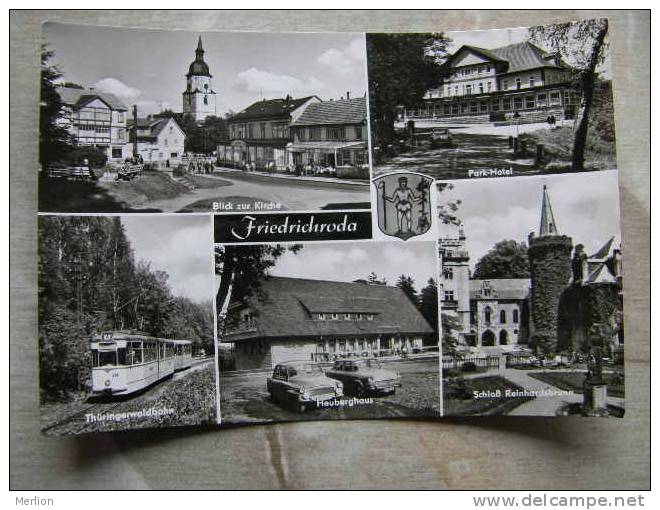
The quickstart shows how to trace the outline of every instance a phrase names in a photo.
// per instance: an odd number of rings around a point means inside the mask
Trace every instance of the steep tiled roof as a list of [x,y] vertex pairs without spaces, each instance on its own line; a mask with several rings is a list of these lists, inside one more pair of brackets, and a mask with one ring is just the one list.
[[113,94],[89,89],[81,89],[66,87],[57,87],[57,91],[62,101],[65,105],[77,108],[80,108],[95,99],[98,98],[105,102],[112,110],[127,110],[127,108],[123,102]]
[[[149,117],[145,118],[138,118],[137,121],[138,129],[150,129],[150,135],[139,135],[138,140],[154,140],[165,127],[170,119],[178,125],[175,118],[171,117]],[[130,131],[134,124],[133,119],[127,119],[127,127]]]
[[[453,55],[456,55],[464,48],[481,55],[490,60],[508,62],[507,72],[511,73],[540,68],[541,67],[549,67],[569,69],[569,66],[560,59],[556,63],[554,55],[542,49],[528,41],[511,44],[506,46],[489,49],[468,45],[463,46]],[[447,60],[449,64],[452,59]]]
[[292,125],[297,126],[324,125],[357,124],[366,121],[367,111],[366,100],[363,96],[358,98],[319,102],[310,104]]
[[[396,287],[355,283],[279,277],[269,277],[262,281],[263,298],[252,297],[247,300],[250,308],[256,311],[257,332],[252,338],[302,337],[313,337],[333,335],[401,334],[428,334],[433,332],[432,328],[402,290]],[[312,313],[373,313],[373,320],[332,320],[329,316],[326,320],[312,319]]]
[[301,98],[282,98],[267,100],[262,100],[254,103],[230,118],[229,122],[251,120],[288,117],[294,111],[308,101],[317,96],[309,96]]
[[499,299],[522,300],[528,297],[530,290],[530,279],[495,279],[483,280],[471,279],[469,283],[470,289],[470,299],[489,299],[481,296],[480,292],[486,282],[491,286],[491,299]]

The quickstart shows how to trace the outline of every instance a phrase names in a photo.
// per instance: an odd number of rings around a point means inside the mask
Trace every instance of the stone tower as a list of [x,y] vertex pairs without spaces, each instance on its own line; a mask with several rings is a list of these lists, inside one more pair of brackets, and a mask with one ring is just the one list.
[[472,343],[464,336],[470,332],[470,304],[469,281],[470,277],[469,268],[469,256],[466,245],[466,236],[462,225],[460,225],[458,238],[442,238],[439,242],[442,274],[440,279],[441,285],[441,294],[438,298],[441,300],[443,313],[453,314],[461,324],[460,339],[461,343]]
[[560,234],[555,220],[546,186],[544,184],[543,188],[540,223],[537,235],[530,233],[528,239],[528,254],[530,266],[531,286],[531,311],[532,327],[531,344],[538,353],[554,353],[557,345],[557,331],[560,300],[563,292],[569,284],[572,275],[571,262],[572,241],[570,237]]
[[216,96],[212,86],[212,77],[208,66],[204,60],[204,50],[202,44],[202,40],[200,35],[198,43],[195,60],[190,64],[188,73],[186,75],[186,90],[182,93],[183,107],[183,113],[192,115],[197,123],[202,123],[206,117],[216,115]]

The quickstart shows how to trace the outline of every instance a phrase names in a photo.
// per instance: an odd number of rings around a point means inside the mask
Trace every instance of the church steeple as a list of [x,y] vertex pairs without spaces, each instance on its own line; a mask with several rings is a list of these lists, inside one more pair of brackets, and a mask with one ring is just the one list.
[[541,237],[546,236],[559,235],[558,229],[554,217],[546,185],[543,185],[543,190],[541,212],[541,217],[538,235]]
[[204,51],[202,44],[202,39],[200,34],[198,41],[198,45],[196,51],[196,59],[199,61],[203,61]]

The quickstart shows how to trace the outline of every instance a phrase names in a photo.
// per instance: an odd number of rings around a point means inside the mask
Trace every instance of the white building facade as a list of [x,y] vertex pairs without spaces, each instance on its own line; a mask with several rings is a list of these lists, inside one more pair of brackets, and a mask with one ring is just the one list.
[[132,145],[135,135],[137,135],[137,151],[145,163],[153,163],[159,166],[167,165],[168,160],[171,165],[179,163],[184,153],[185,133],[173,117],[148,117],[137,120],[137,130],[134,129],[134,120],[129,120],[130,138]]

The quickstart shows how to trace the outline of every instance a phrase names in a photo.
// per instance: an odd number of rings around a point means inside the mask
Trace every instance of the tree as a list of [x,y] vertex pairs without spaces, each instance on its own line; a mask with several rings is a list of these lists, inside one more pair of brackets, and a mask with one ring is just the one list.
[[384,150],[395,138],[394,124],[397,116],[397,108],[401,106],[412,106],[418,104],[429,89],[437,85],[441,76],[441,67],[437,64],[446,54],[448,39],[441,33],[410,34],[367,34],[367,45],[370,103],[370,112],[375,145],[379,146]]
[[260,292],[261,288],[261,279],[265,277],[269,268],[275,266],[277,259],[283,255],[287,250],[295,254],[303,247],[300,245],[292,245],[286,248],[280,245],[242,246],[231,246],[215,245],[215,272],[220,278],[220,283],[216,298],[217,314],[221,314],[227,304],[227,299],[239,300]]
[[502,240],[495,244],[495,246],[490,250],[476,263],[473,278],[478,279],[526,278],[530,278],[529,260],[525,243],[518,243],[514,240]]
[[415,307],[419,307],[420,301],[419,296],[414,286],[414,281],[412,277],[401,274],[398,278],[396,286],[401,289],[415,306]]
[[63,104],[56,87],[55,83],[62,75],[58,68],[50,63],[55,53],[48,49],[46,45],[42,45],[41,58],[40,114],[39,149],[39,159],[43,168],[50,163],[58,160],[70,150],[72,143],[72,138],[67,129],[58,124],[58,120],[61,116]]
[[439,306],[438,295],[438,289],[436,279],[431,278],[427,281],[427,285],[420,291],[420,311],[424,317],[434,330],[438,331],[438,310]]
[[598,66],[604,62],[609,48],[606,38],[608,31],[608,22],[607,18],[601,18],[533,27],[529,29],[531,39],[568,58],[575,70],[574,83],[581,96],[580,107],[576,117],[572,161],[572,167],[575,172],[584,170],[585,153],[589,124],[589,117],[592,106],[595,88],[598,78]]
[[[460,225],[461,221],[456,214],[461,203],[460,198],[453,201],[444,201],[441,199],[437,209],[438,209],[438,217],[443,224],[447,224]],[[453,184],[447,183],[438,183],[437,185],[438,195],[453,189]]]
[[461,330],[461,325],[457,318],[447,313],[441,313],[442,327],[442,354],[454,357],[458,355],[457,346],[458,348],[458,339],[455,333]]

